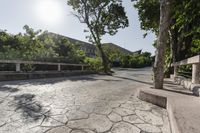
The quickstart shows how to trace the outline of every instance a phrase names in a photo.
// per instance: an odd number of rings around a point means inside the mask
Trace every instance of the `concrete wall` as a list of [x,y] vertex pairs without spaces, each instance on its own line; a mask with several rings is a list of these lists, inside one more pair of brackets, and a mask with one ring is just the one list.
[[0,73],[0,81],[3,81],[18,80],[33,79],[48,78],[65,77],[70,76],[76,76],[83,75],[94,74],[98,72],[92,71],[67,71],[65,72],[39,72],[27,73],[23,72],[17,73],[16,72],[10,73]]

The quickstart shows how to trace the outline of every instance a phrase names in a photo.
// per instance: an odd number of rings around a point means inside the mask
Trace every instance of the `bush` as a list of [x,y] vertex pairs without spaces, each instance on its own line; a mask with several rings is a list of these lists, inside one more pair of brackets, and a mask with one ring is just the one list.
[[100,57],[94,58],[92,58],[86,57],[84,61],[84,63],[88,64],[90,67],[90,69],[94,70],[99,71],[103,70],[102,61]]
[[152,63],[151,54],[149,54],[146,52],[147,53],[139,54],[129,55],[125,55],[121,56],[121,65],[122,67],[131,68],[140,68],[144,67],[151,66]]

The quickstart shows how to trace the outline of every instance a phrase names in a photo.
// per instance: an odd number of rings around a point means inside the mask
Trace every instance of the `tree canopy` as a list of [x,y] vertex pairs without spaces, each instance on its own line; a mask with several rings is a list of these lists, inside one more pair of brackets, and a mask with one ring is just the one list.
[[103,65],[104,67],[104,71],[107,72],[108,70],[108,63],[109,63],[105,54],[101,46],[101,37],[106,34],[113,35],[117,34],[118,29],[127,27],[128,25],[128,19],[125,12],[124,8],[122,5],[122,1],[120,0],[72,0],[68,0],[68,5],[72,6],[73,10],[76,11],[72,14],[78,18],[81,23],[85,23],[90,31],[84,30],[90,34],[86,36],[89,40],[91,42],[95,44],[96,44],[102,58]]
[[85,55],[79,51],[79,48],[75,47],[75,45],[69,42],[67,39],[63,38],[56,38],[53,36],[49,35],[47,31],[42,32],[44,31],[39,30],[35,31],[35,30],[26,25],[22,28],[25,30],[25,34],[19,33],[15,35],[10,34],[5,31],[1,30],[0,33],[0,59],[11,59],[32,60],[44,61],[59,62],[65,62],[78,63],[84,60],[81,58]]

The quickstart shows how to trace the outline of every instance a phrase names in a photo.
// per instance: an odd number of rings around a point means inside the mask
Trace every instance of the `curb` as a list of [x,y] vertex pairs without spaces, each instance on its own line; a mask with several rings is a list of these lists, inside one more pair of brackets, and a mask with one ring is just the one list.
[[167,97],[159,95],[160,94],[153,94],[152,92],[148,92],[143,90],[139,90],[138,94],[138,98],[142,100],[153,104],[161,107],[167,109],[168,114],[170,123],[171,132],[174,133],[181,133],[179,129],[178,128],[177,123],[174,116],[173,108],[171,102],[174,102],[170,100]]

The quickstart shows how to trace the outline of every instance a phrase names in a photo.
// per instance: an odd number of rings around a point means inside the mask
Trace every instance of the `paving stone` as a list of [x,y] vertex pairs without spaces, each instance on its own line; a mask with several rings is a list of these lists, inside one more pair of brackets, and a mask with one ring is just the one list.
[[42,126],[48,127],[55,126],[60,126],[65,124],[52,118],[48,118],[46,119],[45,119],[41,125]]
[[88,114],[82,111],[78,111],[72,110],[68,112],[67,115],[68,119],[71,120],[85,119],[88,118]]
[[72,130],[72,132],[70,133],[96,133],[94,131],[88,130]]
[[105,107],[95,107],[93,111],[93,112],[98,114],[107,115],[111,113],[112,112],[112,108],[108,106],[103,106]]
[[72,132],[70,133],[87,133],[85,131],[81,130],[72,130]]
[[116,124],[115,123],[111,130],[112,133],[140,133],[141,130],[135,126],[128,123],[122,122],[120,122]]
[[136,113],[132,110],[126,109],[127,108],[117,107],[119,108],[115,108],[114,111],[116,113],[122,116],[125,116],[134,114]]
[[138,104],[138,105],[134,107],[138,110],[150,111],[152,106],[153,105],[151,105],[147,103],[141,103],[143,104]]
[[85,133],[96,133],[94,131],[88,130],[87,129],[83,131],[87,132]]
[[51,116],[51,118],[52,118],[62,123],[66,123],[68,121],[68,117],[66,115],[62,114],[60,115]]
[[83,129],[87,129],[96,130],[98,132],[104,132],[109,130],[112,126],[112,124],[106,116],[102,115],[91,114],[88,119],[77,120],[73,121],[69,121],[67,125],[68,127],[72,128]]
[[80,110],[88,113],[92,113],[95,107],[93,104],[94,103],[89,103],[91,104],[88,104],[80,106]]
[[109,105],[111,108],[115,108],[120,106],[120,103],[115,102],[111,101],[110,100]]
[[142,130],[146,132],[150,132],[153,133],[151,132],[156,133],[160,133],[161,131],[159,127],[153,125],[147,124],[134,124]]
[[162,117],[159,117],[150,112],[146,111],[136,110],[136,115],[140,117],[139,118],[145,121],[146,122],[150,123],[154,125],[163,125],[163,122]]
[[129,115],[131,116],[127,116],[123,117],[123,120],[130,123],[135,124],[142,123],[146,123],[144,121],[140,119],[137,115]]
[[113,112],[109,115],[108,114],[108,118],[113,122],[118,122],[122,120],[121,116]]
[[120,107],[125,108],[131,110],[135,110],[136,105],[129,101],[127,102],[126,103],[121,105]]
[[161,126],[162,133],[171,133],[170,124],[168,116],[165,116],[164,114],[163,119],[163,123],[164,121],[162,128]]
[[156,115],[162,117],[164,115],[168,115],[166,110],[162,108],[158,108],[157,106],[153,106],[151,112]]
[[[149,125],[160,128],[163,133],[170,133],[170,130],[168,118],[166,110],[140,100],[135,96],[136,88],[144,86],[142,84],[134,81],[121,78],[119,77],[134,78],[132,74],[137,75],[138,80],[149,80],[149,71],[135,71],[133,69],[129,70],[116,71],[115,76],[96,75],[92,75],[62,78],[44,79],[22,81],[0,82],[0,133],[41,133],[47,131],[52,133],[69,132],[97,133],[101,132],[110,133],[112,127],[112,133],[129,133],[140,132],[139,128],[134,124],[150,124],[146,126],[142,125],[147,131]],[[31,94],[32,97],[28,98],[24,97],[21,101],[27,107],[23,106],[14,98],[17,96],[24,96],[24,94]],[[13,89],[1,91],[4,86],[8,88],[15,88],[20,89],[16,92],[12,92]],[[141,73],[147,74],[146,79],[141,77]],[[34,111],[30,111],[25,107],[34,109]],[[138,117],[136,117],[135,109],[139,110],[137,112]],[[69,128],[73,126],[73,131]],[[46,115],[46,118],[43,122],[43,120]],[[163,118],[164,121],[159,121]],[[16,108],[20,106],[20,109]]]
[[71,129],[65,126],[61,126],[63,127],[57,127],[52,129],[47,132],[48,133],[70,133],[71,131]]

